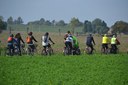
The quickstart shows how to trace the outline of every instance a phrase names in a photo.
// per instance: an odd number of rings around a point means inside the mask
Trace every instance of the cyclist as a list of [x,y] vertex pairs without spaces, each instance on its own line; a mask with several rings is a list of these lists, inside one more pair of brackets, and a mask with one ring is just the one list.
[[[76,37],[74,36],[72,36],[73,42],[73,49],[75,53],[73,54],[80,54],[79,43]],[[76,53],[76,51],[77,51],[77,52]]]
[[89,54],[92,54],[94,49],[93,47],[93,43],[95,46],[95,42],[93,37],[92,34],[89,34],[86,39],[86,45],[91,48],[91,52],[90,50]]
[[107,34],[104,34],[104,35],[102,39],[102,46],[104,54],[108,49],[109,39],[109,37],[108,39]]
[[17,45],[19,52],[20,57],[21,55],[21,40],[23,44],[25,44],[20,34],[21,33],[18,33],[15,35],[15,39],[17,42],[16,46]]
[[70,47],[70,52],[72,52],[73,46],[73,39],[72,35],[71,35],[67,33],[65,34],[65,38],[64,42],[66,47],[70,46],[68,47]]
[[14,38],[14,35],[12,34],[11,33],[7,40],[7,44],[8,42],[7,46],[9,50],[9,55],[13,56],[14,52],[14,43],[18,43],[17,42]]
[[65,32],[64,39],[65,41],[68,35],[72,36],[71,32],[69,31],[68,30],[66,34]]
[[29,47],[33,50],[31,51],[34,52],[35,46],[33,42],[33,39],[36,43],[37,41],[34,37],[32,32],[29,32],[26,40],[28,47]]
[[112,35],[114,36],[111,38],[111,53],[112,53],[116,54],[117,52],[117,45],[120,45],[120,43],[116,37],[116,35]]
[[47,56],[46,48],[48,48],[46,47],[51,48],[50,42],[53,42],[51,43],[55,44],[49,36],[49,33],[47,32],[42,36],[41,41],[42,39],[42,46],[44,47],[43,51],[44,50]]

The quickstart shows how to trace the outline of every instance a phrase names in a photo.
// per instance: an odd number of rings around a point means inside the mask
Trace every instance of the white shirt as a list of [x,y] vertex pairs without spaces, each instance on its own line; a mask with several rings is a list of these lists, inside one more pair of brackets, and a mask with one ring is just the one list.
[[[47,46],[49,43],[49,37],[43,36],[42,37],[42,46]],[[46,38],[47,38],[47,39],[46,40]]]
[[73,46],[73,41],[72,37],[68,36],[65,41],[67,42],[71,42]]

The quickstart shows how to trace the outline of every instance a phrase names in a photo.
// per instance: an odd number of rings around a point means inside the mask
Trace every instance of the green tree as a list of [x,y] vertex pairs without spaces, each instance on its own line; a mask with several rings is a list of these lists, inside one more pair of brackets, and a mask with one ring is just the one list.
[[45,23],[45,19],[43,18],[41,18],[39,22],[40,26],[41,25]]
[[88,33],[86,32],[91,33],[93,32],[92,25],[90,21],[86,20],[85,22],[84,20],[84,28],[83,29],[84,33]]
[[103,34],[108,32],[109,28],[108,28],[106,23],[105,22],[98,18],[92,21],[92,28],[94,32],[94,33]]
[[4,19],[3,16],[0,16],[0,18],[3,22]]
[[0,32],[2,32],[2,30],[6,30],[7,28],[7,23],[1,20],[3,19],[0,19],[0,20]]
[[70,23],[72,30],[72,34],[74,34],[74,32],[75,28],[79,26],[80,22],[79,19],[74,17],[74,18],[71,19]]
[[66,25],[64,21],[65,20],[61,20],[55,24],[58,26],[65,26]]
[[7,20],[8,25],[9,24],[13,24],[13,19],[11,15]]
[[45,23],[45,25],[51,26],[53,24],[48,20],[46,20]]
[[18,17],[17,20],[17,24],[22,24],[23,22],[22,18],[20,17]]
[[120,33],[124,33],[128,34],[128,23],[123,21],[119,21],[115,22],[115,24],[111,27],[112,29],[112,33],[118,33],[116,32]]

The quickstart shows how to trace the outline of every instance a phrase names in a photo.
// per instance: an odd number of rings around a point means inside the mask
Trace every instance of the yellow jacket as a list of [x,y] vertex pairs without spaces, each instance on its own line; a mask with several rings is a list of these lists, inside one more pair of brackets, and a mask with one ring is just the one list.
[[108,44],[109,42],[109,38],[105,36],[102,38],[102,44]]

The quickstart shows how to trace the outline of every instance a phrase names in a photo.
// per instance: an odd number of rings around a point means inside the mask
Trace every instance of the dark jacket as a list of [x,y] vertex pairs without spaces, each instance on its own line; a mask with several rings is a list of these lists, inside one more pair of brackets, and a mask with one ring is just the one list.
[[92,42],[95,46],[95,42],[92,36],[88,36],[86,40],[86,44],[88,45],[92,45]]

